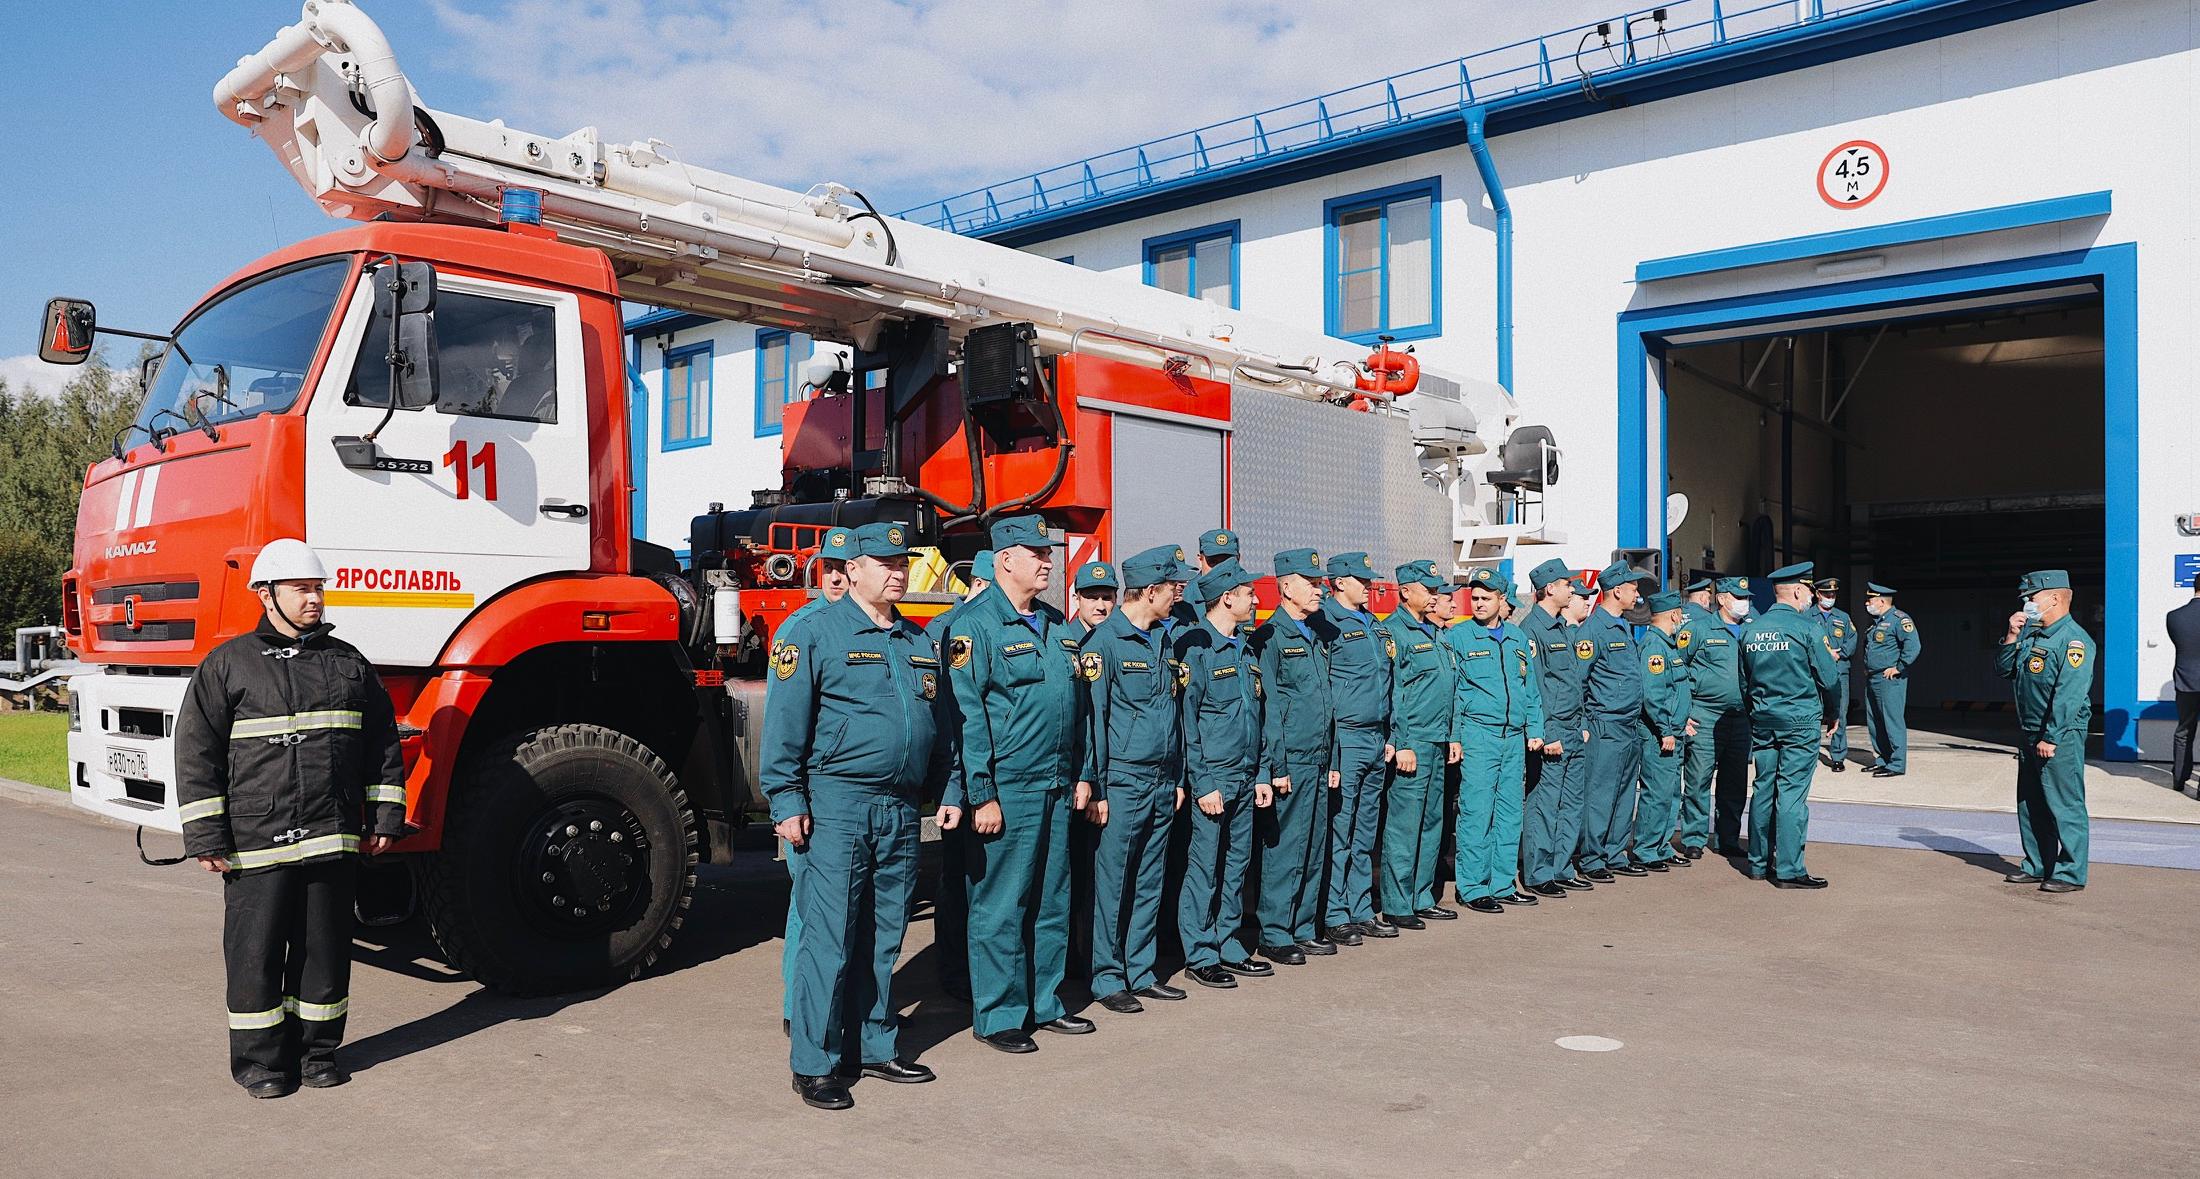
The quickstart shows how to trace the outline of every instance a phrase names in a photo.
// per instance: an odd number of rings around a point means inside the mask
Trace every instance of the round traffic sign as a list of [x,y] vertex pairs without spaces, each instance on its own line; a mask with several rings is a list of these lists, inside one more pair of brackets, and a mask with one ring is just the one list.
[[1834,208],[1853,209],[1868,204],[1885,190],[1890,171],[1886,153],[1875,143],[1859,139],[1840,144],[1825,156],[1818,169],[1817,190],[1822,200]]

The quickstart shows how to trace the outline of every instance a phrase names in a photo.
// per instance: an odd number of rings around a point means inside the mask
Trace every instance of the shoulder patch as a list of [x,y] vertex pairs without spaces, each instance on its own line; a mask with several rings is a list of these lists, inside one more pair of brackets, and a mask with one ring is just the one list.
[[946,648],[951,667],[958,670],[968,666],[972,653],[972,641],[967,635],[955,635],[950,638]]
[[1595,646],[1593,641],[1585,638],[1578,641],[1574,644],[1574,650],[1577,658],[1584,661],[1593,659],[1595,655]]
[[1080,671],[1084,679],[1089,682],[1095,682],[1100,679],[1103,672],[1103,660],[1098,652],[1086,652],[1079,656],[1078,663]]
[[1188,665],[1182,661],[1173,659],[1168,661],[1171,669],[1174,693],[1181,694],[1190,682],[1190,674]]
[[1677,647],[1682,650],[1686,650],[1692,642],[1692,632],[1686,628],[1677,632],[1675,639]]
[[2066,650],[2066,658],[2070,666],[2074,669],[2081,668],[2085,662],[2086,650],[2082,643],[2073,641]]
[[1901,627],[1904,632],[1915,632],[1914,624],[1908,617],[1902,618]]
[[799,648],[795,643],[787,642],[779,645],[772,658],[772,664],[777,678],[784,680],[791,678],[797,669],[799,662]]
[[1646,670],[1651,674],[1655,675],[1662,674],[1666,666],[1664,655],[1653,654],[1646,660]]

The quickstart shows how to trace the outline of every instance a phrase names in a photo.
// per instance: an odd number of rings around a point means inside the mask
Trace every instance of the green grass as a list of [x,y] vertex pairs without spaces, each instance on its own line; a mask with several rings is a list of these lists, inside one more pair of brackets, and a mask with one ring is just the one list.
[[66,714],[58,711],[0,713],[0,776],[59,790],[67,789]]

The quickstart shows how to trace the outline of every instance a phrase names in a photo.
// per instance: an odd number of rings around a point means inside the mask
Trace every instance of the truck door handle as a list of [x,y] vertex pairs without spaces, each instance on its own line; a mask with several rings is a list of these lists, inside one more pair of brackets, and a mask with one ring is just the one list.
[[540,511],[546,515],[559,515],[575,519],[585,518],[588,514],[588,509],[585,505],[571,504],[545,503],[540,505]]

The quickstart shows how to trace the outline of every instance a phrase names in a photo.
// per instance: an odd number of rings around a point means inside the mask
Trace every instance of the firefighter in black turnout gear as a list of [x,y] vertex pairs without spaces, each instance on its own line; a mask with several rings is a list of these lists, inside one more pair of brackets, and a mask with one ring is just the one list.
[[328,1088],[349,1079],[334,1059],[348,1011],[355,855],[380,853],[406,832],[404,769],[391,701],[369,661],[322,622],[324,570],[316,554],[300,540],[271,541],[256,559],[249,579],[265,611],[257,629],[216,647],[194,674],[175,727],[177,791],[187,853],[224,877],[224,955],[232,1076],[253,1097],[283,1097],[300,1085]]

